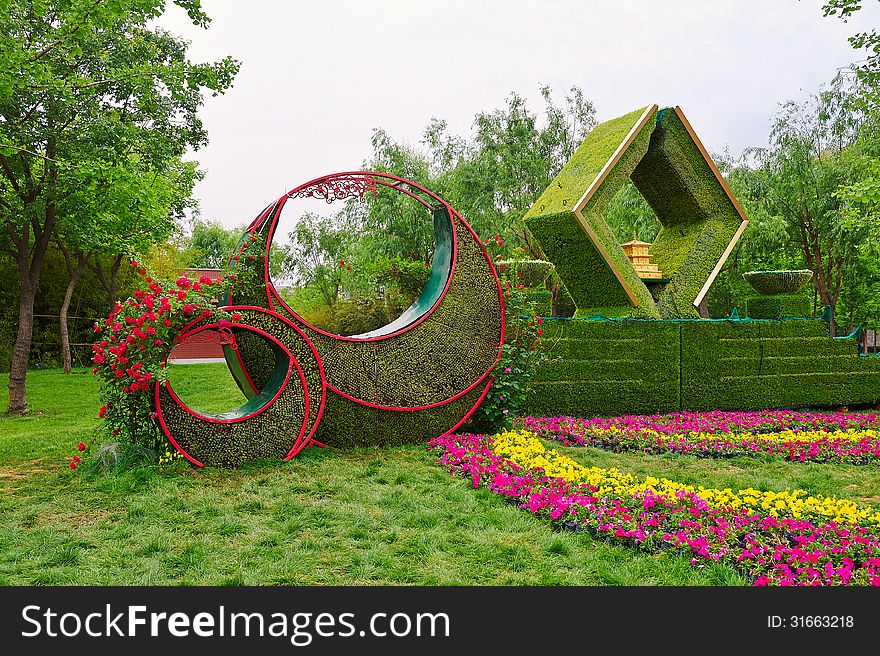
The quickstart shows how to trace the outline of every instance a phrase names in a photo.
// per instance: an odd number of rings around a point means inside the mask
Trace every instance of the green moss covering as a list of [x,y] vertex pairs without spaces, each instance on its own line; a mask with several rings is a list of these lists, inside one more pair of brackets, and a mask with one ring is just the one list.
[[473,408],[485,388],[481,385],[474,390],[451,402],[433,409],[414,412],[402,412],[373,409],[353,402],[332,392],[328,393],[325,414],[318,428],[316,439],[330,447],[347,448],[418,443],[425,440],[427,435],[439,435],[453,428]]
[[[237,466],[246,461],[264,458],[283,459],[295,445],[302,429],[309,430],[317,419],[319,404],[311,401],[308,417],[305,413],[305,391],[319,400],[322,386],[316,359],[304,339],[278,318],[255,311],[241,310],[242,322],[265,330],[288,348],[302,369],[307,385],[302,385],[297,371],[282,348],[246,330],[236,330],[236,341],[250,344],[252,338],[263,343],[263,348],[256,353],[271,352],[271,360],[254,360],[254,372],[259,371],[261,377],[257,393],[249,388],[249,401],[241,407],[222,414],[195,416],[178,405],[164,386],[160,387],[159,396],[163,420],[171,435],[186,453],[205,465],[214,466]],[[265,410],[255,416],[242,418],[265,406]],[[289,370],[291,375],[288,384],[283,385]]]
[[[527,221],[534,217],[548,216],[570,211],[612,156],[647,108],[643,107],[618,118],[601,123],[590,132],[563,168],[530,209],[523,218]],[[649,120],[648,131],[653,127]]]
[[596,249],[584,231],[577,218],[571,213],[544,216],[526,225],[535,237],[540,240],[547,255],[553,262],[557,272],[563,280],[577,307],[587,307],[603,305],[615,305],[631,307],[629,299],[605,259]]
[[524,259],[522,260],[503,260],[498,262],[499,274],[516,281],[528,288],[540,285],[548,278],[553,271],[553,264],[545,260]]
[[647,150],[653,125],[652,119],[647,122],[581,211],[584,221],[591,229],[604,253],[597,249],[572,209],[644,113],[644,108],[597,126],[587,137],[566,165],[525,216],[526,226],[540,243],[543,251],[563,280],[577,307],[632,307],[632,303],[614,272],[613,266],[636,297],[641,316],[659,317],[653,298],[638,276],[603,217],[604,210],[629,177]]
[[673,109],[660,110],[648,152],[632,174],[632,181],[656,214],[662,226],[651,248],[652,260],[670,281],[661,289],[654,290],[660,315],[665,318],[698,317],[698,311],[692,304],[739,227],[742,219],[682,122]]

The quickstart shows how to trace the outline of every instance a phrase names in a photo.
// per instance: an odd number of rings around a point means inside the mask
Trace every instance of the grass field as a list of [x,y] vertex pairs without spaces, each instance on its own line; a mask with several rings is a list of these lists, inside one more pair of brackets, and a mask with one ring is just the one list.
[[[344,451],[310,448],[291,462],[258,462],[237,470],[195,470],[182,463],[90,479],[67,469],[78,441],[88,438],[97,421],[97,383],[84,369],[65,376],[57,371],[31,371],[27,381],[32,414],[25,418],[0,418],[0,584],[200,585],[353,584],[634,585],[744,585],[746,580],[726,566],[693,567],[686,558],[666,552],[651,556],[596,540],[585,533],[557,532],[494,495],[446,474],[422,446]],[[748,459],[706,460],[690,456],[619,454],[588,448],[563,449],[580,462],[705,485],[778,489],[790,486],[875,504],[880,500],[880,479],[873,468]],[[228,410],[239,402],[240,394],[220,365],[191,365],[173,372],[175,388],[203,410]],[[7,377],[0,377],[0,403],[5,409]]]

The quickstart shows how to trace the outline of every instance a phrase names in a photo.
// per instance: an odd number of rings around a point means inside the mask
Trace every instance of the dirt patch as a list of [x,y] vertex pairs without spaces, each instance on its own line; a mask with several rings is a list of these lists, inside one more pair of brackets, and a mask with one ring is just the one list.
[[36,517],[35,524],[39,525],[55,523],[62,523],[71,528],[77,528],[93,524],[100,521],[105,520],[113,514],[121,512],[120,510],[109,511],[105,509],[97,509],[88,511],[61,513],[41,513]]
[[16,465],[0,467],[0,479],[16,480],[20,480],[36,474],[49,473],[54,470],[45,467],[45,461],[49,460],[48,456],[34,460],[20,463]]

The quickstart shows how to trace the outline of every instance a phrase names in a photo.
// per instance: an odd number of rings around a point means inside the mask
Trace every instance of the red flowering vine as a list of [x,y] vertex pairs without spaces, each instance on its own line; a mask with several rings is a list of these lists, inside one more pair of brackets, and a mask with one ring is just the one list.
[[226,292],[227,284],[224,279],[214,280],[204,275],[194,280],[183,274],[174,283],[159,281],[148,275],[145,267],[134,261],[132,265],[142,279],[131,297],[116,304],[103,323],[96,323],[94,327],[98,340],[93,346],[93,373],[101,378],[101,406],[97,413],[108,432],[120,441],[124,438],[143,447],[156,449],[161,446],[163,439],[156,425],[151,391],[156,382],[166,379],[165,361],[175,344],[175,339],[186,325],[199,318],[215,317],[225,320],[230,316],[224,311],[217,309],[216,304]]

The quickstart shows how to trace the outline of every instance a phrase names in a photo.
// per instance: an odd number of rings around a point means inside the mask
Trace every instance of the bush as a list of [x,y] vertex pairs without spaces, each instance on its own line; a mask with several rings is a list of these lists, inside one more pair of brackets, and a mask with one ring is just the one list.
[[[141,288],[135,289],[134,296],[116,305],[103,324],[93,325],[99,341],[93,347],[93,373],[101,378],[100,398],[103,403],[97,414],[104,420],[102,430],[110,435],[112,442],[137,445],[135,452],[153,454],[164,452],[165,439],[157,424],[153,404],[153,391],[155,384],[167,378],[165,360],[174,347],[174,340],[184,327],[199,317],[214,317],[221,321],[237,317],[215,308],[216,298],[222,294],[227,283],[203,276],[196,282],[182,275],[176,282],[158,281],[147,275],[146,269],[133,262],[141,277]],[[119,450],[108,448],[97,452],[108,454],[117,463]],[[132,450],[125,448],[123,452],[130,456]]]
[[778,295],[774,296],[760,296],[747,299],[746,312],[748,317],[756,319],[772,319],[779,320],[785,318],[802,318],[811,316],[812,301],[809,297],[798,295]]
[[524,259],[511,259],[499,261],[500,266],[511,280],[517,280],[527,288],[532,288],[543,284],[553,271],[554,267],[552,263],[544,260]]
[[[543,318],[534,316],[534,304],[530,299],[525,286],[517,275],[516,268],[499,268],[505,306],[505,341],[500,359],[492,374],[492,387],[480,407],[475,411],[468,429],[476,432],[493,433],[512,426],[513,419],[525,405],[529,391],[528,386],[544,358],[542,343]],[[497,237],[487,242],[497,261],[501,257],[505,244]]]

